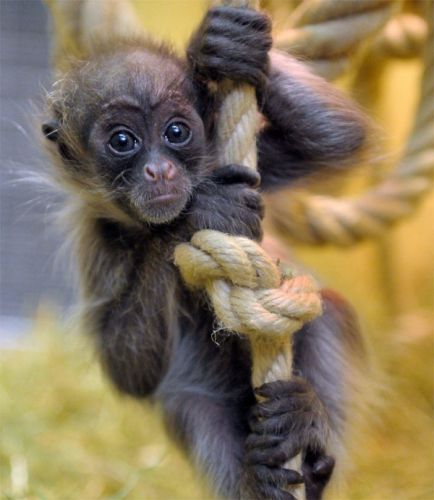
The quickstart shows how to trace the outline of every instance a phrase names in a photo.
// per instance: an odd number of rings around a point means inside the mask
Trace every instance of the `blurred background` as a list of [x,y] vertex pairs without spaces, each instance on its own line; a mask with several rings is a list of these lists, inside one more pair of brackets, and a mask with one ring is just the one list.
[[0,141],[1,182],[0,189],[0,220],[1,228],[0,251],[1,264],[0,271],[1,287],[0,304],[1,326],[1,344],[5,343],[24,327],[26,319],[32,318],[38,305],[44,300],[50,301],[61,309],[72,302],[72,294],[62,264],[53,267],[53,261],[61,242],[61,235],[53,229],[52,196],[47,198],[34,184],[19,181],[21,177],[25,179],[40,168],[45,160],[38,142],[38,135],[34,129],[34,114],[42,102],[42,98],[51,81],[49,58],[48,12],[42,2],[33,0],[19,1],[2,1],[0,21],[1,30],[0,47],[1,74],[0,86],[1,126]]
[[[62,68],[64,52],[77,55],[88,33],[109,26],[137,25],[181,49],[206,9],[205,0],[78,0],[70,2],[70,11],[61,11],[62,2],[46,0],[57,16],[53,25],[46,5],[39,0],[0,0],[0,230],[0,491],[5,498],[161,499],[210,497],[178,452],[166,441],[157,411],[114,394],[101,375],[87,336],[75,330],[71,313],[75,301],[74,272],[69,269],[68,259],[60,250],[63,238],[55,223],[55,211],[61,204],[61,196],[47,191],[36,182],[27,182],[47,162],[40,148],[35,118],[52,79],[52,61]],[[367,410],[358,416],[361,424],[351,452],[353,464],[346,484],[329,498],[356,499],[430,499],[434,497],[433,472],[434,449],[433,418],[433,273],[434,251],[433,224],[434,194],[426,193],[417,204],[410,203],[407,217],[376,235],[345,245],[300,242],[272,215],[290,209],[291,191],[270,202],[267,226],[317,277],[346,296],[357,309],[372,357],[373,377]],[[359,196],[389,176],[404,152],[417,109],[424,66],[418,44],[427,43],[422,22],[428,11],[432,17],[432,1],[382,2],[388,11],[372,36],[372,45],[355,44],[350,51],[351,61],[327,76],[352,95],[378,123],[378,157],[344,180],[338,179],[305,187],[312,193],[338,197]],[[382,53],[386,30],[393,31],[388,19],[404,14],[413,16],[413,48],[406,54]],[[304,23],[293,15],[302,2],[271,0],[260,3],[273,17],[277,42],[285,48],[287,27]],[[79,13],[86,12],[87,28],[76,24]],[[67,27],[64,39],[53,37],[60,25]],[[372,19],[366,26],[366,39],[375,24]],[[434,138],[432,128],[430,146],[431,156]],[[368,7],[376,2],[361,1]],[[431,112],[428,123],[434,124]]]

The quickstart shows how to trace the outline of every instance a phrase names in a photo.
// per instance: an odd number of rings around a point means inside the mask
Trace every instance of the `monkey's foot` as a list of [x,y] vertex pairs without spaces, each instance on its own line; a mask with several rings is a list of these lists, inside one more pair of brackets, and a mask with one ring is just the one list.
[[[302,378],[295,377],[288,381],[278,381],[266,384],[257,389],[256,393],[262,400],[254,406],[250,420],[251,433],[246,440],[246,463],[258,467],[264,467],[284,476],[289,473],[288,477],[294,478],[295,471],[289,471],[283,468],[285,464],[301,452],[303,459],[302,471],[303,480],[306,484],[306,495],[308,500],[316,500],[321,498],[322,492],[331,477],[335,461],[325,453],[328,430],[327,417],[322,404],[309,384]],[[286,485],[297,484],[288,481]],[[282,488],[281,480],[278,487]]]
[[306,500],[318,500],[322,498],[322,494],[332,475],[335,463],[334,458],[325,454],[322,452],[315,453],[309,450],[305,455],[302,466],[303,477],[305,484]]
[[296,471],[277,467],[272,467],[259,463],[248,463],[250,458],[246,457],[245,471],[243,479],[243,486],[240,498],[252,500],[295,500],[295,498],[288,490],[289,487],[298,485],[304,482],[301,474]]

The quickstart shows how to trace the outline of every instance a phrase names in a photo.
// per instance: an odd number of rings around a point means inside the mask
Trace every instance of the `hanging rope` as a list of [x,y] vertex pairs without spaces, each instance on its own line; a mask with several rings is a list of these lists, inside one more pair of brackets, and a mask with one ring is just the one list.
[[[195,234],[190,243],[179,245],[175,252],[175,262],[187,284],[205,288],[218,318],[225,328],[249,336],[252,354],[252,382],[254,387],[273,381],[292,378],[292,350],[291,335],[302,327],[304,323],[313,319],[321,313],[321,301],[316,284],[310,277],[302,276],[291,279],[283,279],[277,267],[256,242],[244,238],[231,236],[213,231],[202,231]],[[219,164],[242,164],[256,169],[256,134],[258,126],[258,112],[254,88],[247,85],[235,86],[228,83],[220,88],[224,96],[217,123]],[[301,455],[284,464],[288,468],[301,472]],[[225,3],[234,7],[255,7],[257,2],[233,1]],[[292,493],[299,499],[304,498],[304,490],[298,486]]]
[[[264,348],[261,356],[269,361],[270,370],[273,370],[273,361],[275,354],[272,336],[280,337],[279,346],[288,345],[292,333],[321,312],[319,295],[311,278],[299,277],[294,280],[282,280],[281,274],[277,267],[257,244],[249,239],[225,235],[214,231],[201,231],[194,236],[190,244],[181,244],[175,252],[175,261],[187,283],[205,286],[218,318],[228,329],[241,333],[252,335],[251,340],[262,344],[266,336],[270,347],[270,357]],[[219,160],[220,164],[239,163],[256,169],[256,136],[258,121],[256,98],[254,89],[248,85],[232,86],[229,82],[222,85],[221,90],[224,96],[217,123]],[[236,7],[256,7],[256,2],[232,0],[224,3]],[[263,359],[258,364],[254,358],[253,378],[263,384],[266,373],[262,378],[255,373],[255,366],[263,366],[268,362]],[[286,367],[290,366],[290,351],[284,361]],[[285,378],[291,377],[291,370],[287,370]],[[264,304],[272,308],[267,310]]]
[[383,27],[397,9],[399,4],[395,1],[373,0],[305,0],[291,14],[288,21],[289,28],[276,35],[274,44],[276,48],[283,50],[304,60],[314,72],[329,79],[333,79],[345,72],[349,68],[351,57],[355,50],[360,44],[373,38]]

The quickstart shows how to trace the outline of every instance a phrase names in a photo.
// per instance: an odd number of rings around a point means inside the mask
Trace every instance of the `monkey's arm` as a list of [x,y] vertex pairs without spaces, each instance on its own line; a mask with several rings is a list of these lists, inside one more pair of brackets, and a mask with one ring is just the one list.
[[357,106],[322,78],[314,75],[300,62],[282,53],[271,51],[269,77],[264,93],[262,111],[267,121],[258,138],[258,160],[263,189],[279,187],[306,175],[324,170],[338,170],[356,163],[366,146],[368,125],[366,118]]
[[214,169],[211,175],[202,182],[197,188],[190,205],[187,209],[187,216],[184,223],[185,240],[189,238],[197,231],[204,229],[211,229],[238,236],[245,236],[252,239],[260,240],[262,236],[261,222],[264,212],[262,199],[256,188],[259,184],[260,178],[258,174],[250,168],[239,165],[227,165]]
[[212,100],[210,91],[206,99],[205,85],[210,81],[219,82],[226,78],[237,83],[248,83],[255,86],[260,97],[260,110],[266,118],[266,123],[258,137],[258,167],[262,180],[261,185],[264,190],[281,187],[298,178],[317,172],[342,169],[347,166],[356,164],[362,152],[366,149],[368,124],[366,118],[354,104],[325,80],[312,74],[304,65],[288,55],[274,51],[269,52],[271,45],[271,25],[269,19],[261,13],[246,9],[219,7],[209,11],[191,41],[187,52],[194,81],[200,82],[200,99],[203,103],[204,120],[210,119],[209,104]]
[[175,270],[165,270],[165,263],[158,264],[156,256],[147,251],[147,247],[142,243],[137,244],[126,236],[123,229],[116,223],[94,219],[85,210],[76,215],[79,232],[77,244],[83,302],[83,317],[85,324],[96,336],[98,350],[104,369],[118,389],[134,396],[143,397],[152,393],[165,372],[170,348],[170,337],[175,327]]

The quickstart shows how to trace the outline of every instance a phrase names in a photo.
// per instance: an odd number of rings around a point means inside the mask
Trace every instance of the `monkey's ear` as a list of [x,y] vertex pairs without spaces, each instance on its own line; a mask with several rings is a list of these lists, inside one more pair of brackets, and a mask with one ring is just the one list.
[[52,120],[42,124],[41,130],[45,138],[54,143],[57,144],[57,148],[59,153],[64,160],[73,161],[75,160],[74,156],[64,142],[59,138],[60,124],[59,120]]
[[59,122],[56,120],[52,120],[43,124],[42,123],[41,129],[44,136],[49,140],[57,143],[59,138]]

